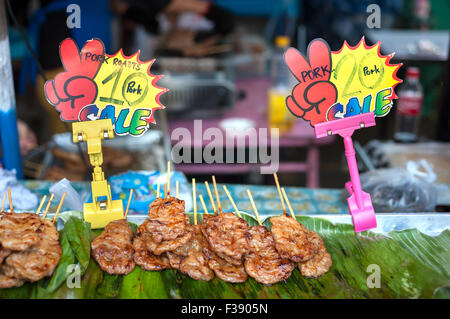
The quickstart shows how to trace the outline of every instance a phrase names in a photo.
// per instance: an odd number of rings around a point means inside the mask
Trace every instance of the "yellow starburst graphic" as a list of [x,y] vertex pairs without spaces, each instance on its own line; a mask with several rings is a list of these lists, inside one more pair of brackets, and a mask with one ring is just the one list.
[[364,37],[357,45],[351,48],[346,41],[340,51],[332,52],[332,72],[330,80],[336,87],[338,92],[337,101],[329,110],[333,110],[332,116],[328,115],[328,120],[355,115],[361,113],[374,112],[375,116],[384,116],[388,114],[393,104],[392,100],[397,98],[393,89],[397,84],[403,82],[395,75],[401,64],[389,64],[393,54],[384,57],[380,52],[380,42],[370,47],[365,43]]
[[116,54],[110,55],[105,54],[105,58],[94,80],[97,85],[99,93],[94,103],[98,106],[100,112],[106,108],[113,106],[114,115],[117,120],[115,125],[115,130],[118,135],[121,135],[120,128],[117,121],[119,121],[120,127],[139,127],[135,132],[128,132],[135,136],[140,135],[149,128],[150,123],[155,123],[154,116],[154,112],[158,109],[164,108],[160,101],[160,95],[168,90],[158,86],[157,82],[163,75],[152,75],[150,71],[151,67],[155,60],[144,62],[139,59],[139,51],[133,55],[128,57],[123,54],[121,49]]

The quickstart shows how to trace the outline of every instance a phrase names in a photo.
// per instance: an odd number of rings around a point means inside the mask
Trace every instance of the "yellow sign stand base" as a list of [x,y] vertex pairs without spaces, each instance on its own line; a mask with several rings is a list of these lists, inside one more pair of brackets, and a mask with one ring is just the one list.
[[112,200],[110,187],[105,179],[101,166],[103,162],[103,156],[101,146],[101,140],[115,137],[114,136],[111,119],[101,119],[101,120],[78,122],[73,123],[73,143],[86,142],[89,156],[90,163],[94,166],[93,173],[93,180],[91,183],[92,196],[93,202],[84,204],[84,219],[91,224],[91,229],[103,228],[111,221],[124,218],[123,204],[121,200]]

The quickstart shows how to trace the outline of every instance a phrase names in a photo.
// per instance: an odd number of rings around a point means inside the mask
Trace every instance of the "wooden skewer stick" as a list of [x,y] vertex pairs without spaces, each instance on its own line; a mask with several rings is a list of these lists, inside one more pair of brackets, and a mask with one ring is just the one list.
[[247,189],[247,191],[249,198],[251,202],[252,208],[253,206],[254,213],[260,226],[262,226],[261,220],[260,220],[258,212],[255,204],[251,194],[250,190]]
[[170,161],[168,161],[167,164],[167,196],[170,196]]
[[167,184],[164,184],[164,198],[165,198],[169,197],[167,195]]
[[36,213],[38,216],[43,205],[44,204],[47,197],[45,194],[41,201],[39,206],[36,212]]
[[214,211],[214,215],[215,213],[217,216],[217,211],[213,197],[208,183],[209,182],[205,181],[205,185],[210,199],[210,201],[212,205]]
[[42,219],[45,219],[46,216],[50,207],[52,201],[54,197],[54,194],[52,193],[48,202],[45,210]]
[[197,209],[196,192],[196,187],[195,178],[192,178],[192,186],[193,198],[193,202],[194,220],[194,225],[197,225]]
[[178,199],[179,195],[179,181],[176,181],[176,196]]
[[237,217],[241,217],[241,215],[238,208],[237,207],[228,190],[226,186],[224,184],[223,188],[234,209],[236,214],[239,216]]
[[219,214],[223,213],[222,212],[220,200],[217,187],[215,176],[214,175],[212,176],[213,184],[214,188],[216,197],[217,198],[218,210]]
[[4,210],[4,205],[6,198],[6,191],[3,196],[1,207],[1,212],[5,211]]
[[52,222],[54,224],[61,209],[63,203],[66,196],[66,192],[64,192],[58,206]]
[[9,186],[8,188],[8,194],[10,207],[10,211],[13,212],[14,212],[11,193]]
[[296,218],[293,210],[291,205],[284,188],[281,188],[283,195],[289,210],[291,214],[294,219]]
[[200,200],[205,213],[205,214],[209,214],[206,207],[203,197],[200,193],[199,196],[199,198]]
[[277,175],[278,174],[274,173],[274,177],[276,184],[278,192],[281,202],[284,214],[287,215],[287,213],[283,198],[280,187]]
[[130,204],[133,193],[133,189],[130,189],[129,199],[128,200],[126,209],[124,217],[126,220],[127,216],[129,209]]
[[159,198],[160,196],[160,185],[158,182],[157,187],[157,193],[156,198]]

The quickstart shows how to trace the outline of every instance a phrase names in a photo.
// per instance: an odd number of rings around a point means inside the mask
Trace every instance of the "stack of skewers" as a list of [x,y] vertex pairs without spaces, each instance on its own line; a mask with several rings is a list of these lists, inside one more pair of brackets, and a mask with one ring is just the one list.
[[[168,183],[164,189],[164,199],[160,195],[159,185],[157,192],[157,199],[151,203],[148,212],[149,218],[140,225],[135,237],[126,219],[114,221],[107,225],[104,232],[92,241],[92,255],[103,270],[111,274],[126,274],[132,271],[137,263],[144,270],[151,271],[174,268],[194,279],[208,281],[216,276],[225,281],[233,283],[244,283],[249,276],[261,283],[268,285],[288,279],[297,264],[303,276],[317,277],[327,272],[332,264],[332,259],[327,251],[322,238],[317,233],[307,229],[297,221],[284,188],[280,188],[276,174],[274,175],[283,209],[283,214],[270,219],[272,226],[270,231],[262,225],[258,212],[250,191],[247,192],[259,225],[250,227],[242,217],[226,186],[222,186],[235,212],[223,212],[214,175],[212,178],[216,200],[214,200],[209,184],[205,182],[206,187],[214,212],[209,214],[203,197],[198,195],[204,211],[201,225],[198,218],[195,179],[192,180],[194,210],[194,219],[191,225],[189,216],[185,212],[184,201],[178,199],[178,184],[175,198],[170,195],[170,163],[168,163]],[[287,215],[286,204],[289,210],[291,216]]]
[[14,212],[10,189],[8,187],[8,192],[10,212],[4,212],[4,205],[6,197],[6,192],[3,197],[0,214],[0,288],[9,288],[22,286],[26,281],[33,282],[38,281],[45,277],[51,276],[53,272],[58,264],[62,254],[62,250],[59,241],[59,234],[54,224],[61,208],[66,194],[64,193],[52,221],[45,219],[52,200],[53,200],[53,193],[50,198],[42,218],[39,217],[40,211],[46,199],[46,195],[42,200],[36,213],[18,213]]

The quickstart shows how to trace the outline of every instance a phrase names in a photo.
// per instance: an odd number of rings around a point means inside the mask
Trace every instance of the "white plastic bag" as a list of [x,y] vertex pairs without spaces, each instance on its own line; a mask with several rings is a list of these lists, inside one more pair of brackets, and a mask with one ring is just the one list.
[[364,191],[369,192],[376,212],[427,212],[434,211],[437,200],[437,187],[432,183],[436,180],[436,176],[429,163],[422,159],[417,162],[408,161],[406,169],[396,168],[381,169],[370,171],[361,175],[361,184]]

